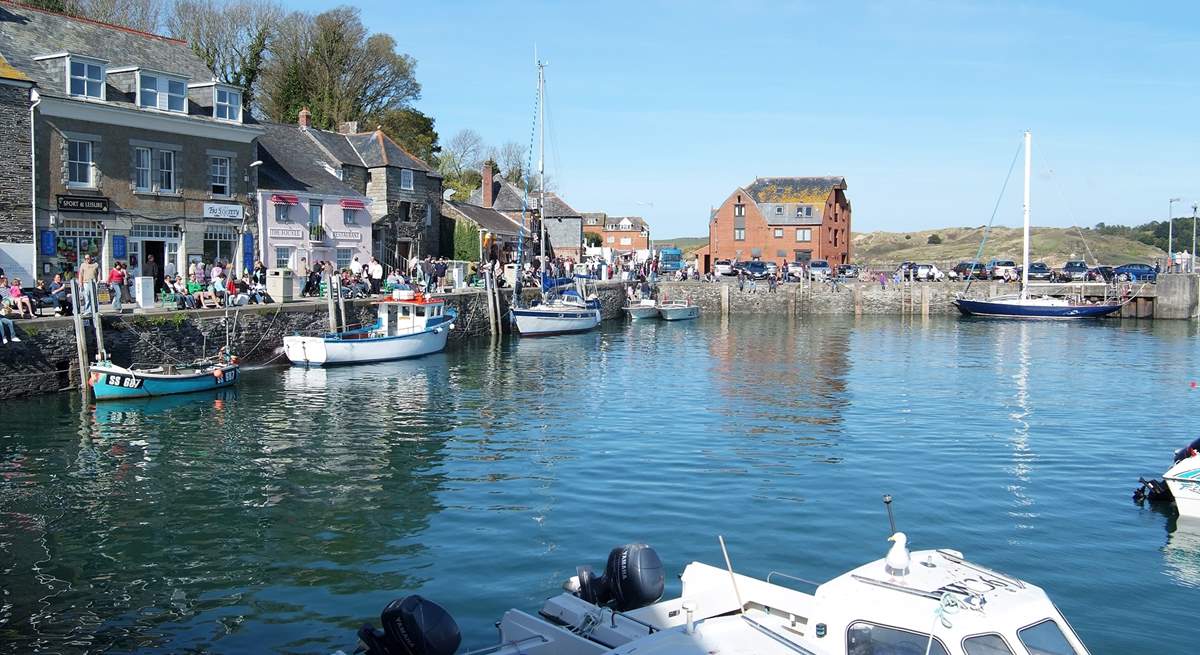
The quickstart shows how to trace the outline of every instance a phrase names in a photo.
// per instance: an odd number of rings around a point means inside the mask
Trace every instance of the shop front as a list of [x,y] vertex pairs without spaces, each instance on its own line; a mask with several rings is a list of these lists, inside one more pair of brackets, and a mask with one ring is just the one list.
[[339,268],[349,268],[356,256],[363,265],[371,260],[371,233],[365,198],[349,198],[306,196],[265,192],[260,192],[261,222],[260,256],[269,268],[287,268],[300,273],[314,262],[331,261]]

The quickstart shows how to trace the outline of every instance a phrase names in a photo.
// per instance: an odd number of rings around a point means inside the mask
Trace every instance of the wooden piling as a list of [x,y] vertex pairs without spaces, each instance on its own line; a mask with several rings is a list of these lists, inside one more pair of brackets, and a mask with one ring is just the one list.
[[[92,302],[90,303],[91,315],[97,348],[96,361],[106,361],[108,358],[103,333],[103,328],[97,301],[97,293],[94,289],[91,294]],[[83,284],[96,285],[95,281]],[[82,289],[82,283],[80,285],[79,289]]]
[[327,291],[326,296],[329,329],[330,333],[335,333],[338,331],[337,326],[337,318],[334,305],[334,280],[335,276],[331,274],[325,274]]
[[721,311],[722,315],[728,315],[730,306],[730,289],[731,285],[722,283],[721,286],[721,293],[720,297]]
[[79,302],[79,292],[80,286],[77,279],[72,279],[72,300],[74,329],[77,346],[77,351],[80,389],[82,399],[86,404],[89,400],[90,388],[89,382],[90,376],[90,370],[87,352],[86,337]]
[[343,294],[341,292],[340,277],[335,277],[335,284],[338,308],[341,319],[341,325],[342,331],[348,330],[349,326],[345,309]]
[[921,314],[923,318],[928,318],[930,313],[930,289],[928,285],[922,285],[921,290]]
[[863,312],[863,284],[860,282],[855,282],[853,290],[854,311],[856,316],[861,316]]

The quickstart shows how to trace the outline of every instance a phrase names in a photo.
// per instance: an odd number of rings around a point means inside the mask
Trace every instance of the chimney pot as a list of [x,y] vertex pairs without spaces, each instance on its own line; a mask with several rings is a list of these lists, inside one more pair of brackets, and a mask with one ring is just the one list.
[[303,107],[298,114],[298,123],[301,128],[306,129],[311,128],[311,113],[307,107]]
[[359,132],[359,125],[357,121],[347,121],[339,124],[338,130],[339,134],[347,135],[356,134]]
[[494,173],[490,161],[483,163],[481,176],[482,178],[482,193],[481,198],[482,206],[486,208],[493,208],[495,198],[494,179],[493,180]]

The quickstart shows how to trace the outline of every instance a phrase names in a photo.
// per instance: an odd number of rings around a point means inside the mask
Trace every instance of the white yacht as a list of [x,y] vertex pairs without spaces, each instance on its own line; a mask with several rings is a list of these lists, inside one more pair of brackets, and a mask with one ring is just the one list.
[[[641,543],[613,549],[603,575],[596,575],[586,566],[564,584],[564,591],[548,599],[535,614],[513,608],[498,621],[499,643],[466,655],[852,655],[1085,655],[1089,652],[1042,588],[966,560],[960,552],[943,549],[908,552],[904,533],[893,534],[895,544],[885,558],[861,566],[820,585],[772,571],[764,580],[734,572],[726,553],[724,569],[693,561],[682,571],[682,594],[663,601],[664,569],[655,551]],[[410,596],[389,605],[382,614],[383,631],[366,626],[359,633],[361,647],[368,653],[406,652],[415,655],[454,655],[462,641],[456,625],[444,609],[419,596]],[[405,641],[422,645],[422,649],[388,650]],[[796,584],[816,586],[813,594],[793,589]]]

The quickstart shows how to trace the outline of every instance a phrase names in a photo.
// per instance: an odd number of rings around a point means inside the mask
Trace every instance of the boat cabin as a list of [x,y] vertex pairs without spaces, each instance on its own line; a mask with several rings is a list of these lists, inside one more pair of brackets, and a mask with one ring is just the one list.
[[425,330],[447,320],[444,300],[417,295],[411,298],[382,300],[378,304],[378,321],[372,332],[372,336],[377,337],[399,336]]

